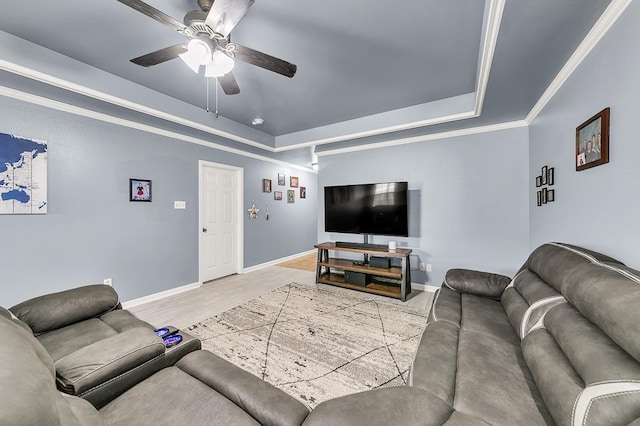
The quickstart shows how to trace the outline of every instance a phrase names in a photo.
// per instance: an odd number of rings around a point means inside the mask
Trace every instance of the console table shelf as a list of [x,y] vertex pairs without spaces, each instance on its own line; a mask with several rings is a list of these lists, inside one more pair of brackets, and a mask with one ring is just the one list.
[[[411,290],[410,267],[409,261],[410,249],[398,249],[394,251],[382,250],[378,247],[364,245],[360,248],[346,247],[341,247],[332,242],[314,245],[318,250],[316,274],[316,282],[357,290],[400,299],[404,302]],[[330,259],[328,251],[368,254],[400,259],[401,267],[393,266],[388,269],[374,268],[368,265],[353,265],[353,260],[336,257]],[[370,278],[365,285],[361,285],[345,282],[345,276],[334,271],[348,271],[365,274]]]

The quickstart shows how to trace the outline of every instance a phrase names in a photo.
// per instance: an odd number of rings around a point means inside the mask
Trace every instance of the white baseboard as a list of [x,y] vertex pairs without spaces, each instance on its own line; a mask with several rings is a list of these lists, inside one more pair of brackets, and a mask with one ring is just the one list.
[[423,291],[431,292],[435,292],[440,288],[439,286],[435,286],[422,283],[415,283],[411,282],[411,288],[416,290]]
[[122,303],[123,309],[128,309],[132,307],[165,298],[170,296],[188,291],[194,289],[198,288],[203,285],[200,281],[195,283],[189,284],[167,290],[131,300]]
[[316,248],[308,251],[292,255],[271,261],[246,268],[243,269],[243,273],[251,272],[271,266],[273,266],[286,261],[291,260],[314,253],[316,253]]

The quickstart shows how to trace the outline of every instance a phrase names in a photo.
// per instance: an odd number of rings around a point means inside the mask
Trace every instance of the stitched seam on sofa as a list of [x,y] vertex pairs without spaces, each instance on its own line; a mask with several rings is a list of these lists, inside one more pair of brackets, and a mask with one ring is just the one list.
[[432,305],[432,312],[434,321],[438,321],[436,314],[436,306],[439,296],[441,292],[440,289],[438,289],[434,301]]
[[629,272],[601,262],[594,257],[580,251],[560,244],[554,243],[549,243],[549,244],[566,249],[567,250],[579,255],[591,261],[592,263],[610,270],[618,273],[626,277],[639,284],[640,284],[640,277],[637,276]]
[[599,396],[594,398],[590,401],[586,410],[584,418],[582,424],[584,426],[587,424],[587,421],[590,410],[594,402],[598,400],[628,395],[636,393],[640,393],[640,388],[639,390],[619,392],[617,393]]
[[[545,312],[544,312],[540,319],[531,327],[527,333],[527,335],[535,330],[540,329],[546,329],[546,327],[544,323],[544,321],[549,310]],[[560,304],[567,303],[569,302],[566,299]]]
[[640,392],[640,385],[636,383],[630,383],[627,381],[610,381],[605,384],[591,385],[587,386],[580,392],[575,401],[572,412],[571,424],[574,426],[579,426],[584,424],[584,420],[586,417],[587,410],[593,399],[611,394],[616,394],[624,392]]
[[526,336],[526,325],[532,313],[537,309],[545,305],[552,303],[556,301],[562,300],[567,301],[563,296],[552,296],[550,297],[544,298],[537,301],[530,305],[525,312],[521,321],[520,334],[521,339]]
[[[150,348],[156,345],[160,345],[164,347],[164,344],[159,342],[153,342],[155,343],[145,345],[145,346],[138,347],[128,352],[96,369],[89,372],[73,381],[68,382],[73,385],[77,383],[85,378],[118,361],[134,353],[144,349]],[[60,360],[59,362],[65,359],[66,357]]]
[[514,276],[510,283],[505,289],[505,291],[509,288],[514,288],[516,279],[523,273],[524,273],[526,269],[523,269]]
[[112,378],[107,381],[88,389],[77,396],[83,397],[89,393],[97,390],[129,374],[131,374],[151,363],[155,361],[166,354],[162,353],[153,358],[146,362],[138,366],[124,372],[119,375]]

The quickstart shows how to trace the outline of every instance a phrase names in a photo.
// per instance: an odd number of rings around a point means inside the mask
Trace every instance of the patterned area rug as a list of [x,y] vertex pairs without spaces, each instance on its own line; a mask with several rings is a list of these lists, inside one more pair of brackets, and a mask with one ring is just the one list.
[[308,285],[292,283],[226,312],[189,327],[188,331],[202,340],[203,348],[213,352],[272,384],[313,407],[323,401],[345,395],[381,387],[406,385],[408,371],[427,320],[428,310],[408,306],[400,301],[370,294],[322,285]]

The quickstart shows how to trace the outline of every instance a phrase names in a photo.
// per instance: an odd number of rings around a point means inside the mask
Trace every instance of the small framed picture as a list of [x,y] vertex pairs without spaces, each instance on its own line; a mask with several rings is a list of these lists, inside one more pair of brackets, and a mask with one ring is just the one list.
[[306,187],[300,187],[300,197],[301,199],[306,198]]
[[537,206],[541,206],[542,204],[542,191],[537,191]]
[[576,128],[575,150],[576,160],[576,171],[581,171],[593,167],[608,163],[609,161],[609,136],[610,108],[606,108],[595,115]]
[[272,181],[269,179],[264,179],[262,180],[263,186],[263,192],[270,193],[272,190]]
[[542,204],[547,204],[547,198],[548,192],[547,188],[543,188],[541,192],[542,192],[541,199]]
[[555,200],[555,190],[548,190],[547,193],[547,202],[554,202]]
[[542,179],[541,183],[542,185],[546,185],[547,183],[547,174],[548,168],[549,167],[545,166],[543,167],[542,168],[541,179]]
[[288,190],[287,193],[287,202],[290,203],[294,203],[295,201],[295,191],[293,190]]
[[298,188],[299,184],[299,178],[297,177],[291,176],[290,179],[290,187],[294,188]]
[[547,184],[550,186],[554,185],[554,168],[552,167],[548,169]]
[[286,184],[285,178],[285,174],[283,173],[278,173],[278,185],[281,186],[285,186]]
[[282,200],[282,192],[280,191],[274,191],[274,200]]
[[129,195],[130,201],[152,202],[152,180],[129,178]]
[[536,187],[541,187],[542,185],[542,176],[537,176],[536,179]]

